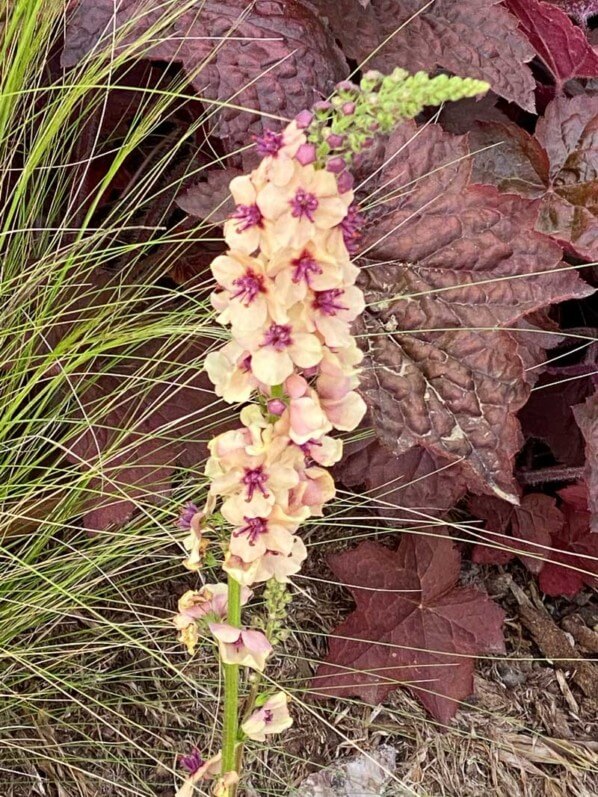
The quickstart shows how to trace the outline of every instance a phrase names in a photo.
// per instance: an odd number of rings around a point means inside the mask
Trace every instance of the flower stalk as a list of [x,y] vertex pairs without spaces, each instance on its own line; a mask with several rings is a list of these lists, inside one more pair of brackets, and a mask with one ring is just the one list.
[[[192,654],[200,639],[199,628],[208,628],[218,646],[224,681],[223,751],[204,762],[196,748],[185,760],[190,776],[177,793],[177,797],[190,797],[199,781],[212,781],[214,797],[235,797],[246,741],[262,742],[292,725],[286,693],[262,691],[262,675],[275,644],[282,639],[289,595],[286,586],[308,555],[298,530],[311,517],[322,517],[325,505],[335,497],[335,485],[328,469],[341,459],[343,444],[334,432],[353,431],[363,419],[367,406],[357,391],[362,354],[351,333],[351,325],[365,307],[364,295],[356,284],[359,270],[350,258],[358,246],[363,220],[354,201],[350,165],[378,134],[387,133],[399,120],[415,116],[424,106],[483,92],[488,85],[468,79],[414,75],[396,69],[389,77],[368,72],[359,86],[342,82],[332,100],[301,114],[281,132],[267,131],[256,143],[262,162],[251,174],[234,178],[229,186],[237,207],[223,228],[229,250],[211,263],[217,287],[212,296],[218,322],[230,328],[231,340],[206,357],[205,367],[219,397],[242,406],[239,427],[219,434],[209,444],[210,455],[205,470],[209,485],[205,506],[186,505],[178,524],[188,531],[186,568],[198,570],[215,542],[222,544],[227,584],[208,585],[182,596],[174,622],[181,640]],[[241,611],[259,584],[264,584],[268,621],[255,617],[249,627],[242,625]],[[240,695],[241,667],[253,670],[247,695]],[[227,540],[222,541],[222,522],[227,525]]]
[[[239,675],[239,665],[223,663],[224,675],[224,709],[223,724],[222,769],[224,774],[236,771],[235,750],[238,734]],[[241,624],[241,585],[230,575],[227,580],[228,588],[228,609],[227,618],[228,624],[238,628]],[[234,797],[236,788],[233,784],[229,789],[230,797]]]

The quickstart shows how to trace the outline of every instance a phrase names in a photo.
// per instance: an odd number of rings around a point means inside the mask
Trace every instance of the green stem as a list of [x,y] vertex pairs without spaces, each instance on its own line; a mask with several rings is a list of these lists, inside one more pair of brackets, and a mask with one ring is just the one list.
[[[236,769],[235,751],[238,735],[239,665],[233,664],[223,664],[224,674],[224,707],[223,728],[222,773],[225,774]],[[239,628],[241,621],[241,585],[229,575],[228,580],[228,624]],[[232,788],[229,797],[233,797],[235,789]]]

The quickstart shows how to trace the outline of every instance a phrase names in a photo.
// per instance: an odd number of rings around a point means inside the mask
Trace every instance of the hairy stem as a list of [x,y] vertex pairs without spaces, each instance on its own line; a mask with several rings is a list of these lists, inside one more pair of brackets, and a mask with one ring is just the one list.
[[[236,769],[235,751],[238,733],[239,664],[223,664],[224,672],[224,707],[223,728],[222,773],[225,774]],[[229,575],[228,580],[228,624],[239,628],[241,620],[241,585]],[[234,797],[236,787],[230,786],[227,797]]]
[[584,467],[568,467],[554,466],[532,471],[518,470],[516,474],[518,481],[525,486],[537,486],[546,483],[550,483],[564,481],[578,481],[583,477],[584,471]]

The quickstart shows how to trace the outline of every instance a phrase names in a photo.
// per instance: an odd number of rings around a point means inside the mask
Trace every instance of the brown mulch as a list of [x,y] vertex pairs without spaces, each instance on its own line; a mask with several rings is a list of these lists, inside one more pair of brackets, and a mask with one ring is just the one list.
[[[389,744],[397,750],[397,769],[386,796],[459,797],[594,797],[598,792],[598,705],[590,684],[579,680],[579,665],[546,660],[572,649],[579,661],[590,663],[598,624],[598,608],[588,592],[574,602],[541,603],[523,569],[500,570],[466,565],[463,580],[483,587],[507,609],[507,657],[480,660],[473,698],[459,711],[450,728],[439,728],[405,690],[398,691],[382,706],[368,706],[355,699],[304,705],[300,697],[317,662],[325,654],[325,636],[352,607],[347,593],[330,582],[324,553],[345,546],[345,542],[313,547],[305,577],[298,580],[289,624],[295,628],[286,642],[273,678],[290,690],[296,690],[295,724],[276,748],[247,751],[248,786],[240,797],[285,795],[309,774],[341,757]],[[33,676],[19,686],[24,698],[4,710],[0,740],[0,797],[126,797],[130,794],[174,797],[176,755],[194,744],[208,745],[218,702],[218,674],[211,659],[200,657],[189,662],[164,621],[163,629],[152,627],[151,640],[159,639],[168,662],[184,670],[190,681],[183,684],[142,649],[122,648],[103,660],[105,669],[94,693],[93,678],[87,687],[90,700],[72,704],[49,693],[48,684]],[[192,584],[188,578],[160,583],[130,598],[138,605],[174,608],[177,596]],[[84,649],[72,658],[73,677],[93,663]],[[547,648],[547,637],[567,642],[568,648]],[[526,596],[528,617],[522,618],[518,589]],[[543,617],[544,632],[529,619]],[[73,623],[55,631],[68,637]],[[109,710],[100,706],[110,690]],[[196,691],[188,684],[195,682],[202,687]]]

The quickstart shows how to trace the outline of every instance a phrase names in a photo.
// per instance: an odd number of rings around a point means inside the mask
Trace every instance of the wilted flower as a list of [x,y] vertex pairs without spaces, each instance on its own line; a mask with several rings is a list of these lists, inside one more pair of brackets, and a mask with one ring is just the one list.
[[212,780],[218,777],[221,771],[221,753],[207,760],[203,760],[198,749],[194,748],[191,754],[179,758],[180,765],[190,773],[190,776],[185,782],[177,791],[175,797],[192,797],[195,792],[195,786],[202,780]]
[[295,512],[307,507],[311,516],[321,516],[323,512],[323,506],[335,497],[335,483],[329,472],[323,468],[313,466],[305,469],[299,485],[291,491],[289,498],[289,510]]
[[331,430],[332,426],[320,404],[317,392],[310,388],[306,380],[295,373],[285,381],[285,389],[289,397],[288,418],[288,435],[296,444],[301,445],[311,439],[318,439]]
[[239,778],[238,773],[234,771],[229,771],[215,782],[212,788],[212,792],[213,797],[225,797],[230,794],[230,788],[239,782]]
[[[228,605],[228,585],[223,583],[205,585],[198,591],[189,590],[178,600],[178,612],[172,620],[179,633],[178,640],[186,646],[190,655],[193,655],[199,638],[198,621],[209,619],[214,620],[222,620],[226,617]],[[243,587],[241,591],[241,605],[245,605],[254,593],[247,587]]]
[[307,551],[303,542],[300,537],[296,536],[293,539],[293,547],[290,554],[286,555],[273,551],[267,551],[261,558],[257,560],[258,565],[253,574],[253,581],[250,583],[259,583],[267,581],[272,578],[281,583],[285,583],[289,581],[289,577],[299,572],[303,563],[307,557]]
[[250,738],[256,741],[265,741],[267,735],[279,733],[289,728],[294,723],[288,712],[288,696],[283,692],[277,692],[265,702],[262,706],[252,713],[248,719],[241,726],[244,733]]
[[[192,571],[198,570],[202,565],[205,552],[209,544],[209,540],[204,533],[210,530],[206,523],[208,515],[206,511],[201,510],[193,514],[189,522],[189,534],[183,542],[184,548],[188,553],[188,557],[183,561],[183,565],[188,569]],[[186,509],[187,515],[190,513],[190,509]]]
[[221,660],[226,664],[236,664],[249,667],[260,672],[264,670],[267,658],[272,653],[272,648],[266,636],[260,631],[249,629],[241,629],[225,623],[212,623],[208,626],[218,642]]

